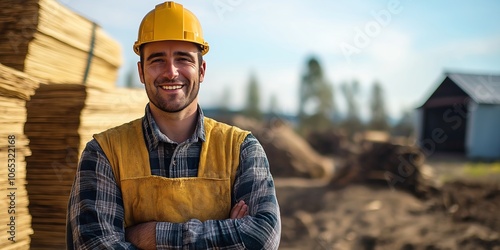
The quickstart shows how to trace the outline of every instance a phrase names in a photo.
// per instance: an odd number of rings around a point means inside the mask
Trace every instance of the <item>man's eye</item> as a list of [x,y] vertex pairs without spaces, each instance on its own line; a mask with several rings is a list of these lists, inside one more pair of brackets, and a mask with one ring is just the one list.
[[163,62],[163,59],[161,59],[157,58],[159,59],[154,59],[150,62],[152,63],[156,63]]

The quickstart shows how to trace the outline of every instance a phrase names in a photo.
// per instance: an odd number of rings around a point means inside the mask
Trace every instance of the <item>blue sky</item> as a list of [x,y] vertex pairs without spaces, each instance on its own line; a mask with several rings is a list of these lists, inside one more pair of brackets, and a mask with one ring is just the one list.
[[[361,85],[360,102],[363,114],[367,115],[370,88],[374,81],[380,82],[385,91],[387,109],[391,116],[398,117],[401,110],[415,108],[425,99],[441,80],[445,71],[472,73],[500,74],[500,1],[488,0],[465,1],[365,0],[342,1],[338,0],[285,1],[245,0],[212,0],[206,1],[184,0],[179,2],[196,14],[202,23],[206,39],[210,45],[210,51],[205,57],[207,64],[207,74],[200,93],[200,102],[203,107],[215,106],[221,103],[224,89],[229,88],[233,94],[229,102],[234,109],[242,108],[245,101],[245,91],[251,72],[255,73],[260,85],[263,109],[267,108],[270,96],[276,94],[281,111],[291,114],[296,113],[298,102],[298,87],[308,58],[312,55],[318,58],[329,80],[336,90],[336,103],[342,111],[345,100],[340,96],[339,84],[357,79]],[[76,12],[98,23],[110,35],[121,43],[124,59],[121,75],[136,64],[138,57],[132,52],[132,45],[137,37],[137,30],[142,17],[159,2],[148,0],[125,0],[121,1],[99,0],[60,0],[60,2]],[[123,76],[117,84],[122,85]]]

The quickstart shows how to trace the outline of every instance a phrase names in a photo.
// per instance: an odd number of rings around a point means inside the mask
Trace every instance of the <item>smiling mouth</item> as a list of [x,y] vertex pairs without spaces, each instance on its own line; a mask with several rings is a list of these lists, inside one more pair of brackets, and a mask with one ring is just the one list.
[[184,86],[180,85],[169,85],[171,86],[165,85],[167,86],[160,86],[162,89],[167,90],[175,90],[180,89]]

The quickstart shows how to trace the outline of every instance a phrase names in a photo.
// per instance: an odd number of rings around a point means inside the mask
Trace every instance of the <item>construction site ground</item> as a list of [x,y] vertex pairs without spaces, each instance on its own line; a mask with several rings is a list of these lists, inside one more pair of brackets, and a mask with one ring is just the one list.
[[436,155],[428,158],[425,163],[432,167],[438,188],[425,198],[418,198],[409,192],[381,184],[356,183],[338,187],[334,182],[306,179],[276,178],[277,195],[280,205],[282,220],[282,237],[280,249],[352,249],[356,250],[381,249],[411,250],[464,249],[500,249],[500,163],[474,164],[469,163],[462,157],[443,155]]

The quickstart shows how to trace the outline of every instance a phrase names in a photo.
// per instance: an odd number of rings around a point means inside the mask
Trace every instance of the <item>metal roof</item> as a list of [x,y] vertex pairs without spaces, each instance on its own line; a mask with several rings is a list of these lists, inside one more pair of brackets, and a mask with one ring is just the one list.
[[446,73],[446,76],[452,80],[456,84],[465,92],[467,93],[472,100],[479,104],[500,104],[500,75],[484,74],[486,75],[472,74],[450,73]]

